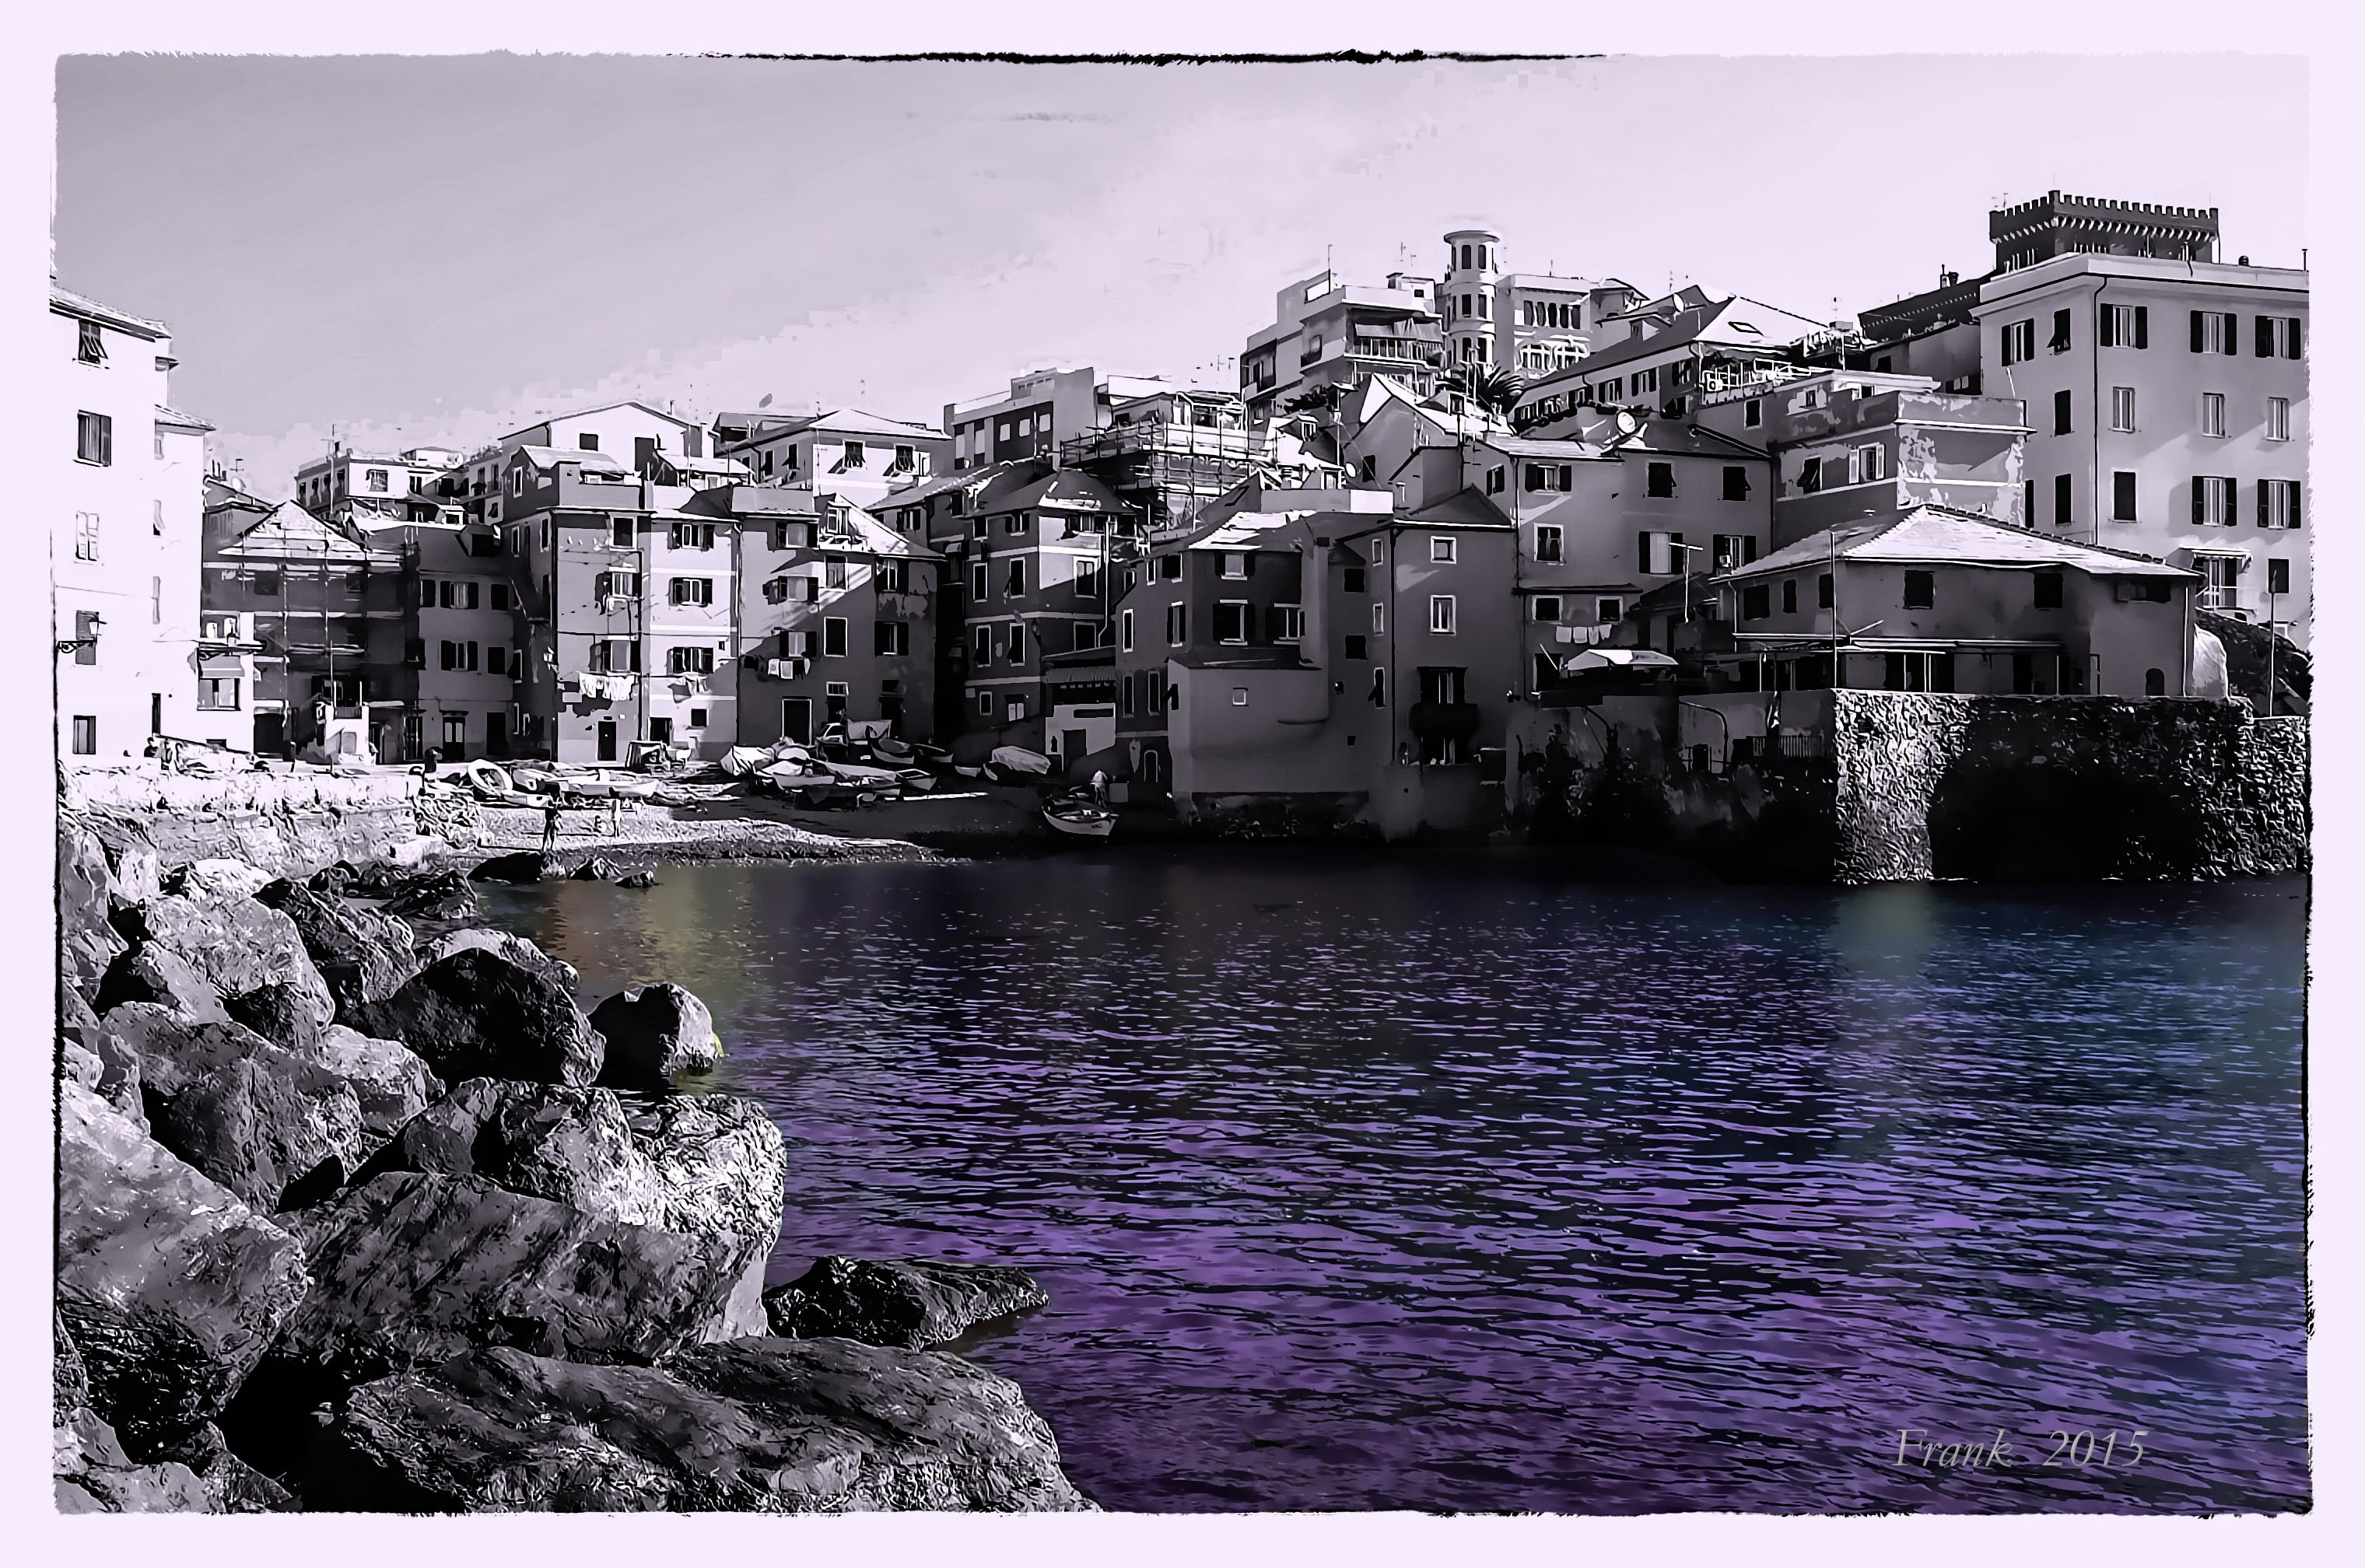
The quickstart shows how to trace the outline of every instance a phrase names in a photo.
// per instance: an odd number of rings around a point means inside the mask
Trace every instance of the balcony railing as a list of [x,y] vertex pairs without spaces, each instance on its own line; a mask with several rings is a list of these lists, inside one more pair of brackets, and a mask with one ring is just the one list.
[[1348,340],[1348,353],[1353,357],[1437,365],[1443,356],[1440,344],[1416,339],[1363,336],[1358,335]]

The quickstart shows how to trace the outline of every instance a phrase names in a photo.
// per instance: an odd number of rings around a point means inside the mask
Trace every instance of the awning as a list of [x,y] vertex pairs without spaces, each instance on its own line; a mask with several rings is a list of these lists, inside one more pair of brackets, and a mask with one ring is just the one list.
[[247,678],[252,672],[242,655],[219,655],[199,658],[198,672],[201,678],[210,679]]

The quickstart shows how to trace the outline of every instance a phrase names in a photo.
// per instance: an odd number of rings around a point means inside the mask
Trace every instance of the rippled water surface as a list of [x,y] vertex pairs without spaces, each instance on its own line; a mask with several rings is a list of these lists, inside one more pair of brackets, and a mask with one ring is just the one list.
[[[1018,1381],[1057,1430],[1070,1475],[1105,1506],[1129,1509],[2278,1509],[2306,1506],[2300,1097],[2305,889],[2295,882],[2030,893],[1971,889],[1788,890],[1584,885],[1564,868],[1514,855],[1115,851],[1009,865],[675,868],[647,892],[568,882],[488,896],[488,905],[582,968],[587,1000],[638,980],[675,979],[710,1002],[731,1055],[723,1084],[769,1105],[788,1139],[790,1199],[776,1281],[828,1251],[1020,1264],[1046,1282],[1052,1307],[967,1353]],[[1937,1445],[2005,1438],[2013,1464],[1945,1470],[1897,1453],[1905,1428]]]

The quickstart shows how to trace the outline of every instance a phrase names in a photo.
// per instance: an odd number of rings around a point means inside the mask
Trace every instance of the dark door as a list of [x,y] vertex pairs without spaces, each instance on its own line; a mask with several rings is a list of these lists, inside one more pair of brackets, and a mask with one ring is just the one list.
[[1065,765],[1071,767],[1082,759],[1087,750],[1087,732],[1078,729],[1069,729],[1061,731],[1062,760]]
[[507,756],[509,748],[508,716],[499,711],[487,713],[486,722],[485,755],[489,757],[502,758]]
[[808,744],[812,738],[812,699],[804,697],[782,698],[781,715],[781,732],[783,738]]
[[618,732],[616,721],[611,718],[602,718],[597,723],[597,761],[612,762],[617,760],[617,745]]
[[281,713],[272,712],[255,715],[253,748],[257,755],[277,756],[286,750],[285,717]]

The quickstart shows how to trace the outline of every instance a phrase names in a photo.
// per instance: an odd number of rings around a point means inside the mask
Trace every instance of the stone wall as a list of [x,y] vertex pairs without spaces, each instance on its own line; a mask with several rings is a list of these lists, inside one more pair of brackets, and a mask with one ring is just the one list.
[[342,859],[358,863],[383,858],[387,848],[419,835],[418,797],[420,780],[412,774],[242,773],[210,776],[167,774],[153,766],[64,773],[61,810],[88,825],[107,846],[111,857],[134,845],[152,849],[160,865],[170,866],[205,858],[236,858],[275,875],[300,877]]
[[2304,720],[2255,719],[2247,704],[2201,700],[1940,695],[1847,690],[1837,694],[1833,739],[1835,781],[1832,879],[1845,883],[1938,879],[2008,881],[2191,879],[2303,872],[2308,867],[2308,742]]

